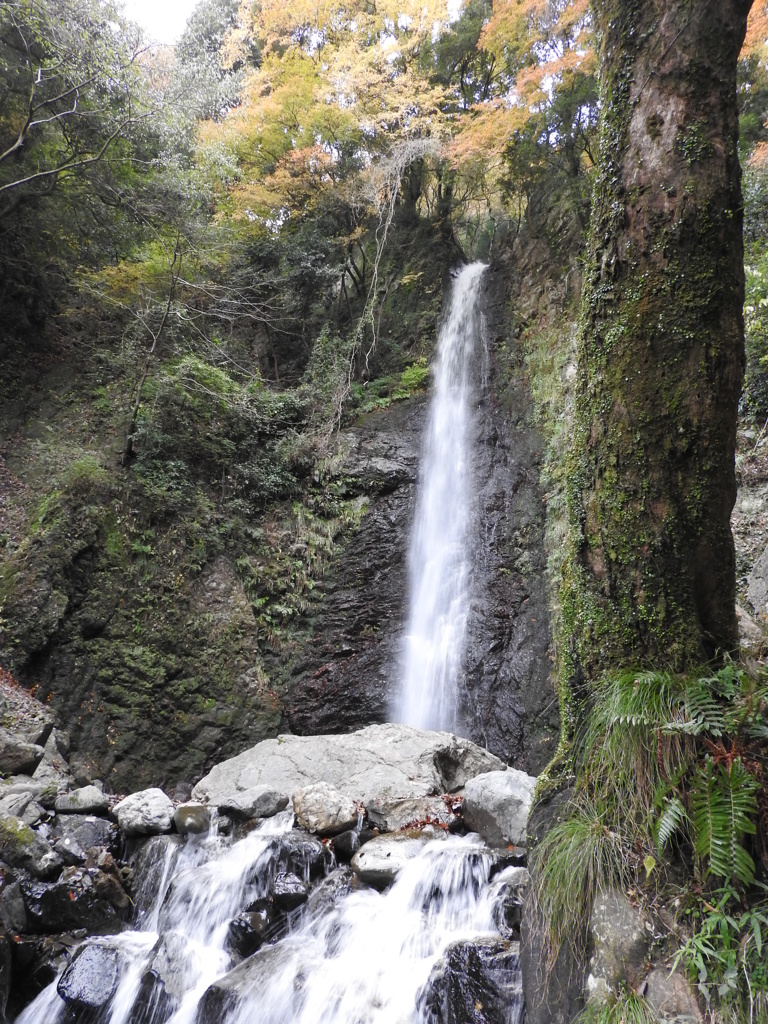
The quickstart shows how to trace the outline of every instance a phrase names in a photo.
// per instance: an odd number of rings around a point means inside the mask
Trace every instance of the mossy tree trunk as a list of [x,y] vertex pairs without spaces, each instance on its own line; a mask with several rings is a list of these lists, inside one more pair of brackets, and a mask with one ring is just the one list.
[[611,667],[650,664],[683,670],[737,646],[734,548],[729,522],[736,492],[734,460],[737,412],[744,366],[742,208],[737,143],[736,67],[752,0],[593,0],[601,67],[600,173],[596,186],[578,358],[576,428],[569,477],[569,507],[575,543],[562,586],[566,671],[572,678],[592,678]]

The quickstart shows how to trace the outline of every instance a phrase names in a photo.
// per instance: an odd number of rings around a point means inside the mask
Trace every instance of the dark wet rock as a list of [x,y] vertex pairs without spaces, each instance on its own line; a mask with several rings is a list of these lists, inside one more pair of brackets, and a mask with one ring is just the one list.
[[168,861],[176,858],[183,845],[183,839],[177,835],[163,835],[140,840],[130,859],[137,881],[133,897],[136,908],[137,918],[140,922],[152,909],[159,895],[161,883],[165,874]]
[[277,838],[275,843],[276,859],[279,870],[296,875],[306,883],[325,874],[332,862],[331,852],[321,841],[299,830],[293,830]]
[[0,728],[0,775],[7,775],[32,774],[43,758],[45,751],[41,745],[29,743],[19,735],[10,733],[5,728]]
[[251,905],[248,910],[239,915],[230,924],[228,935],[228,947],[243,958],[248,957],[258,950],[263,944],[271,939],[275,931],[276,917],[276,910],[274,902],[269,898],[263,898]]
[[102,877],[103,873],[83,868],[66,868],[58,882],[52,883],[25,881],[20,882],[27,916],[27,927],[30,932],[54,934],[84,927],[89,934],[113,934],[122,930],[123,925],[114,905],[105,898],[114,888],[113,881]]
[[427,1024],[518,1024],[524,1013],[518,943],[492,938],[458,942],[449,947],[433,969],[428,982],[418,1000]]
[[4,929],[11,934],[19,934],[26,932],[26,908],[24,902],[19,880],[15,879],[13,875],[3,874],[2,894],[0,892],[0,920]]
[[12,951],[12,962],[13,984],[10,997],[11,1016],[18,1012],[58,977],[78,943],[70,936],[68,942],[66,936],[17,936],[13,938]]
[[211,819],[211,809],[200,803],[187,802],[180,805],[175,809],[173,820],[177,832],[182,835],[207,833],[210,827]]
[[163,1024],[172,1014],[176,1008],[176,1003],[166,992],[162,981],[153,971],[149,970],[142,976],[139,987],[129,1019],[129,1024]]
[[307,911],[310,916],[321,917],[336,907],[340,900],[353,891],[363,887],[359,878],[349,867],[344,866],[337,869],[316,885],[311,894],[307,903]]
[[291,951],[279,945],[269,945],[262,948],[215,982],[207,989],[200,1003],[195,1024],[219,1024],[244,1000],[256,996],[269,977],[283,966],[291,955]]
[[115,855],[118,851],[120,843],[119,829],[115,823],[103,818],[92,815],[70,814],[56,815],[52,825],[51,836],[54,841],[63,840],[69,840],[74,845],[85,851],[95,847],[106,848]]
[[62,862],[47,842],[20,819],[10,816],[0,818],[0,859],[12,867],[24,868],[39,879],[55,877],[62,867]]
[[311,611],[311,634],[297,655],[277,660],[269,675],[283,675],[290,688],[286,702],[291,731],[305,735],[349,731],[390,718],[393,670],[400,660],[407,582],[406,554],[413,508],[426,400],[418,398],[394,404],[390,409],[369,415],[363,424],[344,432],[345,462],[338,469],[339,485],[350,496],[364,494],[370,498],[358,530],[329,568],[321,583],[322,601]]
[[348,830],[334,837],[332,843],[332,848],[337,860],[343,863],[349,863],[361,844],[359,831],[354,830]]
[[4,1021],[12,980],[12,950],[11,941],[8,935],[0,930],[0,1021]]
[[[528,1024],[571,1024],[583,1007],[587,966],[579,951],[587,946],[586,930],[565,937],[554,964],[550,963],[545,941],[547,926],[535,897],[536,876],[531,870],[532,885],[527,890],[521,927],[521,962]],[[566,789],[553,794],[547,801],[535,805],[529,818],[527,830],[529,845],[540,842],[554,825],[568,817],[574,790]]]
[[98,1009],[108,1003],[114,993],[117,986],[119,974],[118,950],[95,944],[86,944],[78,950],[63,973],[57,985],[57,992],[63,1000],[79,1008]]
[[529,874],[526,868],[520,867],[513,867],[506,870],[504,874],[497,879],[493,909],[494,922],[501,935],[506,939],[519,940],[526,891],[529,884]]
[[54,842],[53,849],[65,865],[70,866],[79,866],[85,864],[87,857],[86,852],[73,837],[66,837],[58,839]]
[[273,881],[270,892],[276,908],[285,912],[289,912],[304,904],[308,898],[308,888],[296,874],[284,872],[278,872]]

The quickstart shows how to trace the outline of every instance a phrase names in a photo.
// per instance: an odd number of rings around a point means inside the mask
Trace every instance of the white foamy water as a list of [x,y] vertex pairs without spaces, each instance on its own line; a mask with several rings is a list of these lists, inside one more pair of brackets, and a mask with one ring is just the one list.
[[[499,936],[493,918],[499,883],[490,883],[491,855],[477,837],[436,839],[403,868],[395,883],[383,894],[368,888],[356,889],[300,915],[289,933],[235,967],[225,949],[228,923],[247,905],[267,893],[276,869],[274,837],[291,824],[285,815],[279,823],[231,845],[215,837],[189,840],[165,873],[152,914],[145,915],[147,930],[88,940],[118,950],[122,974],[111,1004],[97,1017],[100,1024],[208,1024],[416,1024],[427,1019],[426,1001],[430,974],[447,947],[456,941]],[[16,1024],[55,1024],[63,1019],[65,1006],[52,984],[18,1019]],[[165,975],[167,1001],[141,1002],[141,986],[160,949],[169,953],[174,972]],[[497,1024],[517,1024],[522,1011],[522,996],[514,992]]]
[[395,719],[422,729],[456,730],[458,711],[458,687],[462,666],[470,594],[471,554],[469,527],[472,479],[470,451],[474,365],[479,359],[480,320],[477,300],[485,265],[477,262],[462,269],[455,278],[448,316],[440,332],[433,394],[426,433],[420,482],[409,556],[409,612],[402,683]]

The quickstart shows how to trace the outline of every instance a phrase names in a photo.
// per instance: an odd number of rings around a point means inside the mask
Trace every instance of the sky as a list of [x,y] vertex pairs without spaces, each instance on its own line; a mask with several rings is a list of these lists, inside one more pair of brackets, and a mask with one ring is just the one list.
[[174,43],[182,33],[187,19],[199,0],[123,0],[123,6],[129,18],[138,23],[145,29],[149,38],[153,41],[164,43]]

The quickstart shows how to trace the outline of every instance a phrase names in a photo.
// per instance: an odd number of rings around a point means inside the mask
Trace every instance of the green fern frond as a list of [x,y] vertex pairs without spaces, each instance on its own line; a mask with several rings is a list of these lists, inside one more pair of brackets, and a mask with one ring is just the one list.
[[712,758],[707,756],[702,776],[695,780],[691,790],[692,823],[695,837],[695,852],[707,862],[708,873],[728,879],[735,878],[746,884],[752,883],[755,872],[755,863],[741,842],[745,835],[754,834],[756,829],[753,819],[758,811],[756,796],[758,784],[744,767],[739,758],[735,759],[729,769],[722,765],[715,766]]
[[654,835],[658,851],[661,854],[674,833],[680,829],[682,825],[687,819],[687,813],[681,800],[676,796],[671,798],[664,808],[654,828]]

